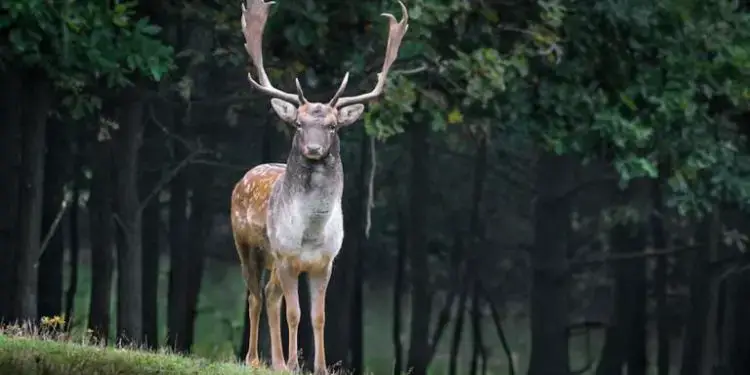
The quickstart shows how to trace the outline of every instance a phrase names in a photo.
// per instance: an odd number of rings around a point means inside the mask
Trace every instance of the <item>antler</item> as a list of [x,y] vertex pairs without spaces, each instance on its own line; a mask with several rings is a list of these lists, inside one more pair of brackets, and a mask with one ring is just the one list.
[[253,62],[259,76],[260,83],[256,82],[250,73],[248,73],[248,79],[253,86],[258,90],[272,97],[295,103],[298,105],[307,103],[307,99],[304,96],[298,79],[295,79],[297,94],[288,93],[275,88],[271,84],[263,66],[262,42],[265,25],[268,18],[269,6],[276,3],[273,1],[266,2],[263,0],[247,0],[248,9],[242,3],[242,19],[241,17],[242,30],[246,41],[245,47]]
[[378,80],[373,90],[367,93],[356,96],[338,98],[347,86],[349,72],[346,73],[339,88],[329,103],[329,105],[336,107],[340,107],[357,103],[365,102],[377,97],[382,94],[384,87],[386,78],[393,61],[396,59],[402,39],[408,28],[408,10],[402,1],[398,0],[402,10],[403,15],[403,19],[397,22],[396,18],[391,13],[382,13],[381,15],[389,18],[389,35],[386,50],[385,57],[381,71],[378,75]]

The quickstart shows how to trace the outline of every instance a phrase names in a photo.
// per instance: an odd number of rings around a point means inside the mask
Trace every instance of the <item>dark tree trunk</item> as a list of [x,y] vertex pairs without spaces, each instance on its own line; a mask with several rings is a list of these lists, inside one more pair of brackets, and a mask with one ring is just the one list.
[[706,363],[706,345],[715,343],[715,302],[718,297],[711,294],[716,294],[715,282],[709,273],[709,265],[715,258],[720,239],[720,223],[718,212],[714,212],[706,220],[703,225],[704,237],[708,239],[708,245],[705,250],[696,252],[691,276],[690,289],[690,312],[688,313],[680,371],[680,375],[704,375],[704,366],[713,365]]
[[407,231],[405,214],[399,208],[398,212],[396,262],[395,266],[396,272],[393,288],[393,308],[392,315],[393,321],[392,334],[392,338],[394,350],[394,360],[393,375],[401,375],[403,368],[403,344],[401,339],[402,311],[402,302],[403,290],[405,282],[407,247]]
[[91,256],[90,264],[91,270],[91,293],[88,328],[92,331],[94,337],[107,343],[109,336],[111,301],[114,265],[115,243],[115,224],[113,215],[115,186],[114,177],[112,173],[114,166],[113,141],[109,139],[104,139],[93,143],[91,162],[93,168],[89,206],[90,222]]
[[464,322],[469,294],[468,285],[464,282],[461,288],[458,305],[456,312],[457,315],[455,319],[454,328],[451,344],[449,363],[449,375],[457,375],[459,353],[464,326]]
[[719,308],[719,315],[721,318],[721,335],[718,348],[719,356],[717,367],[718,374],[731,374],[732,370],[731,366],[733,346],[737,335],[737,325],[736,306],[739,302],[738,293],[738,277],[731,276],[724,281],[722,286],[721,301]]
[[[670,363],[670,329],[669,314],[667,302],[668,259],[666,255],[662,255],[656,258],[656,266],[654,272],[654,284],[656,304],[657,355],[657,375],[669,375]],[[662,188],[663,179],[661,178],[652,181],[652,197],[654,206],[651,215],[652,234],[653,238],[654,248],[659,249],[667,249],[667,236],[665,232],[663,217],[665,210]],[[659,175],[664,177],[669,170],[661,170]],[[660,168],[664,169],[665,166],[663,162]]]
[[40,71],[30,71],[24,106],[22,134],[22,157],[21,184],[19,204],[19,221],[20,243],[18,262],[18,280],[17,289],[20,303],[19,318],[23,320],[35,320],[37,315],[38,263],[41,249],[42,233],[42,219],[44,172],[45,133],[49,107],[51,103],[52,88],[51,83]]
[[[0,155],[0,183],[0,199],[3,203],[0,207],[0,247],[4,253],[0,260],[0,285],[4,285],[0,290],[0,323],[13,321],[17,318],[18,310],[17,287],[17,257],[20,244],[19,240],[18,203],[20,182],[22,113],[21,108],[22,99],[21,95],[5,95],[0,96]],[[0,88],[6,93],[22,93],[22,84],[21,75],[9,66],[0,77]]]
[[[187,216],[187,178],[185,173],[178,173],[172,180],[170,184],[169,217],[169,226],[170,267],[169,276],[167,332],[167,345],[174,350],[185,347],[186,332],[184,330],[187,313],[186,309],[187,283],[188,276],[187,257],[188,253],[187,244],[188,225]],[[186,156],[186,151],[183,145],[177,141],[172,141],[172,164],[180,163]],[[178,136],[182,135],[183,124],[176,120],[173,124],[173,132]]]
[[532,348],[528,375],[560,375],[569,373],[568,339],[566,330],[568,323],[568,291],[567,238],[570,227],[570,200],[565,195],[572,185],[572,161],[569,157],[556,155],[550,152],[544,151],[537,162],[536,185],[539,194],[534,209],[535,240],[531,251],[532,285],[530,300],[531,312],[531,328]]
[[[146,346],[153,349],[158,346],[159,340],[157,320],[158,316],[158,296],[159,264],[161,251],[159,247],[160,241],[160,203],[156,195],[145,206],[143,212],[143,219],[142,242],[143,246],[142,269],[142,285],[143,307],[142,313],[143,325],[143,341]],[[143,166],[146,171],[142,186],[142,191],[147,192],[157,184],[160,176],[152,162],[150,166],[143,162]],[[154,158],[148,158],[150,162]]]
[[428,145],[429,125],[423,121],[414,121],[410,127],[411,151],[411,159],[412,163],[409,198],[410,223],[408,240],[411,287],[411,319],[409,347],[406,371],[414,375],[426,375],[429,364],[430,351],[429,330],[431,319],[431,296],[429,290],[429,274],[425,224],[427,213],[429,190],[429,149]]
[[160,251],[159,246],[159,201],[152,201],[144,210],[142,240],[144,250],[142,262],[143,274],[142,284],[143,308],[142,312],[143,326],[143,341],[146,346],[152,349],[158,347],[159,343],[158,318],[158,288]]
[[750,373],[750,319],[743,318],[750,316],[750,299],[746,297],[747,292],[750,288],[750,272],[745,272],[736,276],[737,281],[736,293],[732,296],[735,298],[734,315],[736,317],[735,324],[734,339],[731,346],[727,349],[730,353],[730,365],[732,370],[731,375],[740,375]]
[[186,315],[183,328],[185,335],[184,346],[177,349],[182,352],[188,352],[192,346],[194,338],[194,326],[197,313],[197,307],[204,266],[205,247],[210,225],[210,194],[213,181],[211,171],[204,166],[193,166],[191,178],[192,195],[190,201],[190,211],[189,222],[187,270],[189,276],[187,280],[185,306]]
[[116,168],[117,172],[117,201],[116,206],[118,214],[117,227],[117,263],[118,267],[117,290],[117,336],[119,340],[130,343],[139,343],[143,335],[142,313],[143,309],[142,288],[142,245],[141,241],[142,219],[141,204],[139,196],[138,176],[139,154],[144,126],[143,111],[144,104],[137,89],[132,89],[123,95],[118,118],[120,127],[115,136],[117,148]]
[[355,189],[355,203],[349,218],[352,222],[355,229],[352,233],[356,240],[356,247],[352,250],[353,262],[353,278],[351,306],[351,322],[349,343],[351,354],[350,372],[354,375],[364,375],[364,319],[363,298],[364,276],[364,259],[366,243],[365,230],[365,213],[368,203],[368,160],[370,153],[369,138],[364,127],[361,128],[362,136],[360,146],[360,160],[359,173],[355,174],[357,181]]
[[[646,296],[647,291],[645,258],[621,260],[614,264],[615,282],[615,301],[613,318],[606,332],[606,339],[596,374],[601,375],[619,373],[627,363],[628,375],[645,374],[647,364],[646,359]],[[626,220],[615,225],[611,233],[611,247],[616,254],[623,254],[643,252],[646,247],[647,222],[639,217],[635,222]],[[642,179],[630,182],[628,189],[622,194],[618,203],[621,207],[632,206],[638,208],[642,207],[641,203],[650,192],[648,182]]]
[[75,297],[77,293],[80,246],[79,218],[80,209],[79,204],[80,192],[83,187],[82,169],[83,161],[83,148],[86,132],[81,129],[76,129],[77,133],[73,147],[71,157],[73,159],[71,170],[72,183],[71,188],[72,195],[69,217],[69,257],[70,271],[68,279],[68,288],[66,292],[64,305],[66,320],[66,330],[69,331],[73,324]]
[[479,362],[480,358],[486,364],[486,351],[482,334],[481,321],[481,314],[480,281],[475,279],[473,287],[472,296],[471,321],[472,331],[472,360],[470,364],[469,375],[476,375],[479,370]]
[[[161,209],[160,196],[161,192],[160,187],[162,161],[165,157],[163,144],[164,138],[155,123],[148,123],[144,131],[144,140],[142,148],[141,171],[142,169],[141,190],[144,196],[143,207],[143,217],[142,240],[143,247],[142,266],[143,326],[143,341],[146,346],[153,349],[159,346],[158,311],[158,298],[160,263],[162,253],[160,248],[161,230]],[[158,120],[160,124],[170,123],[171,117],[171,108],[166,106],[167,110],[159,111],[158,115],[162,115]]]
[[[645,258],[639,258],[634,260],[625,262],[632,264],[622,265],[628,268],[628,287],[633,295],[631,302],[632,306],[632,315],[628,329],[631,335],[629,343],[627,363],[628,375],[646,375],[647,369],[647,310],[646,308],[648,287],[646,273],[646,263]],[[638,231],[636,230],[631,241],[623,242],[633,247],[629,251],[638,252],[643,252],[647,244],[646,227],[642,224],[637,224]]]
[[45,316],[50,317],[62,314],[64,245],[64,232],[61,224],[63,215],[68,208],[62,206],[65,197],[64,192],[64,187],[69,176],[69,143],[65,124],[54,122],[48,128],[46,137],[47,149],[45,157],[45,166],[44,199],[42,232],[44,236],[51,236],[39,260],[38,275],[39,279],[38,292],[38,319]]

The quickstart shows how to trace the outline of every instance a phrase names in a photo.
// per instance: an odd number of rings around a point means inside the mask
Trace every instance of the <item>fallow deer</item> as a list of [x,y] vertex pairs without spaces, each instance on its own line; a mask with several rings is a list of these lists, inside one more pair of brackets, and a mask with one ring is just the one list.
[[[255,89],[271,97],[270,105],[281,120],[294,126],[295,130],[286,164],[276,163],[261,164],[250,169],[234,187],[231,200],[231,225],[247,288],[249,309],[249,343],[245,361],[248,366],[259,366],[257,342],[262,299],[261,286],[262,273],[267,269],[270,274],[264,290],[270,335],[272,367],[277,370],[297,369],[297,338],[300,310],[298,298],[298,277],[303,271],[308,274],[311,299],[311,317],[314,336],[314,370],[316,375],[327,374],[324,337],[326,291],[331,275],[333,262],[341,247],[344,235],[342,210],[343,174],[338,130],[357,121],[364,111],[364,103],[382,95],[390,67],[397,56],[402,39],[408,27],[408,12],[405,5],[399,1],[404,17],[400,22],[391,14],[383,13],[389,20],[389,34],[383,64],[373,91],[356,96],[341,97],[347,85],[349,73],[345,74],[337,91],[327,103],[309,102],[305,97],[298,79],[296,79],[296,94],[282,91],[271,85],[263,65],[262,38],[270,7],[275,1],[249,0],[242,7],[242,29],[246,42],[245,47],[257,71],[259,82],[248,73],[248,80]],[[288,326],[288,363],[284,362],[281,345],[280,314],[282,296],[286,302],[286,314]]]

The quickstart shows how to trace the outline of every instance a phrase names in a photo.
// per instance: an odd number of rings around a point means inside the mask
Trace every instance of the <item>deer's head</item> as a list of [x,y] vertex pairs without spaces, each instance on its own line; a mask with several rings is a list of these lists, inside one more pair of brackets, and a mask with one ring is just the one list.
[[389,19],[389,35],[383,65],[374,89],[370,92],[355,96],[341,97],[347,85],[349,73],[345,74],[341,84],[331,100],[327,103],[309,102],[305,97],[298,79],[295,79],[297,93],[284,92],[272,86],[264,69],[262,51],[262,39],[270,5],[275,1],[255,0],[247,0],[247,7],[243,4],[242,24],[243,32],[246,41],[245,47],[256,68],[260,83],[254,80],[250,73],[248,79],[254,88],[272,97],[271,106],[280,119],[296,128],[293,143],[307,159],[319,159],[328,155],[331,146],[338,137],[338,130],[357,121],[364,111],[364,103],[382,94],[389,69],[396,57],[402,39],[408,27],[408,11],[404,4],[399,0],[404,17],[399,23],[393,15],[386,13],[381,14]]

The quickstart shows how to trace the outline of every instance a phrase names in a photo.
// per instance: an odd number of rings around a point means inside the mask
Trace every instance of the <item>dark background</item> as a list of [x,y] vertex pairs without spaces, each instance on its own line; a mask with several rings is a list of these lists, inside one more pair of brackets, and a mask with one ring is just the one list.
[[[386,374],[411,369],[413,375],[436,374],[622,374],[750,374],[750,275],[747,271],[749,173],[750,19],[746,2],[675,1],[409,0],[410,25],[383,97],[370,103],[362,120],[342,131],[346,236],[328,292],[326,337],[328,361],[358,373]],[[239,1],[68,2],[5,0],[0,18],[0,93],[0,320],[10,323],[63,315],[70,336],[91,335],[114,345],[116,338],[217,359],[244,358],[247,331],[244,287],[229,224],[230,193],[235,183],[252,165],[286,160],[291,132],[270,110],[269,99],[251,88],[244,75],[252,69],[242,43]],[[387,31],[383,10],[400,17],[396,2],[280,1],[273,6],[264,41],[266,67],[274,86],[292,92],[298,76],[309,100],[327,100],[349,70],[349,95],[370,90],[382,61]],[[312,360],[308,296],[302,284],[302,359]],[[260,337],[267,356],[267,333],[264,321]]]

